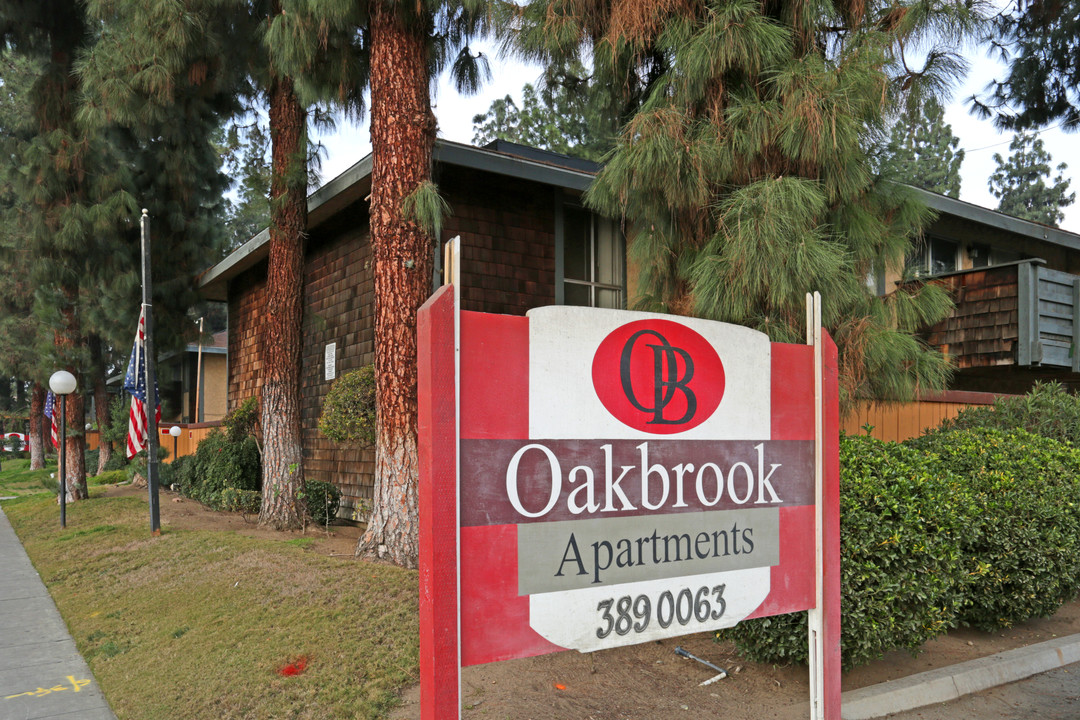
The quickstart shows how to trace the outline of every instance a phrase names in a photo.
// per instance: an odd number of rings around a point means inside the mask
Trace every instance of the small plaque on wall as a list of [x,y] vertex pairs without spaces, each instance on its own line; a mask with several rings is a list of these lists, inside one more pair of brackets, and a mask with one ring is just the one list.
[[324,361],[324,380],[329,381],[336,379],[336,343],[330,343],[325,346]]

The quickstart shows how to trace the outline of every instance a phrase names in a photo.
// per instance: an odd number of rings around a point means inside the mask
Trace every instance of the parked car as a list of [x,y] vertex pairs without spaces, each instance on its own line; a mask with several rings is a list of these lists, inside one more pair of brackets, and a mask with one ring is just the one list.
[[4,435],[3,444],[4,451],[22,451],[27,449],[27,440],[25,434],[16,432],[9,432]]

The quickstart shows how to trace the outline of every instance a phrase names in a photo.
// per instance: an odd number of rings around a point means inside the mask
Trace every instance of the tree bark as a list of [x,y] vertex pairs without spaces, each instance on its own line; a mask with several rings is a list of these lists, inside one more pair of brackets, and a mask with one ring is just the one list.
[[[85,469],[85,434],[84,387],[78,387],[66,399],[66,437],[60,437],[61,448],[66,447],[65,464],[65,485],[69,502],[88,498]],[[60,357],[73,357],[79,344],[84,342],[78,317],[75,308],[78,292],[78,288],[62,287],[65,303],[61,311],[62,327],[54,334],[54,345]],[[64,368],[78,379],[82,376],[72,363]],[[60,411],[62,403],[61,398],[57,397],[55,411]]]
[[105,431],[110,421],[109,402],[102,351],[102,343],[100,337],[95,335],[88,339],[91,355],[91,364],[94,380],[93,392],[96,424],[98,428],[98,461],[95,475],[99,475],[105,471],[105,466],[111,458],[113,449],[111,443],[105,439]]
[[430,294],[432,267],[431,239],[423,228],[401,216],[401,202],[429,177],[436,122],[430,108],[427,56],[428,22],[403,22],[389,4],[373,3],[371,23],[371,131],[373,159],[370,225],[375,268],[375,359],[377,402],[376,466],[373,504],[367,527],[356,553],[381,557],[403,566],[415,568],[418,558],[418,539],[416,361],[416,310]]
[[45,465],[44,459],[45,455],[45,439],[42,432],[43,426],[43,415],[46,391],[44,387],[35,382],[32,387],[30,407],[30,426],[29,430],[30,470],[44,469]]
[[95,411],[98,430],[99,453],[96,474],[104,473],[106,464],[111,460],[113,449],[110,441],[105,439],[105,431],[111,421],[109,405],[110,400],[107,390],[105,376],[99,372],[95,376],[94,387]]
[[[306,118],[290,77],[273,75],[269,93],[269,114],[272,147],[271,211],[266,310],[262,341],[264,361],[260,408],[263,443],[263,486],[259,525],[281,529],[299,528],[306,512],[302,496],[304,482],[300,414],[300,389],[302,334],[303,264],[307,214],[306,187]],[[280,3],[274,2],[273,13],[280,13]]]

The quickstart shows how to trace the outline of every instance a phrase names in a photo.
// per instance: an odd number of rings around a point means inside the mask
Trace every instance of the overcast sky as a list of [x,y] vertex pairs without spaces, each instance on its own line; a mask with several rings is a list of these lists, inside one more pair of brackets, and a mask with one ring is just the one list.
[[[997,208],[997,200],[988,191],[987,180],[997,167],[992,157],[996,152],[1007,158],[1011,134],[1000,134],[989,120],[981,120],[969,114],[966,99],[973,94],[982,95],[988,82],[1003,74],[998,64],[977,50],[970,58],[973,68],[965,82],[954,91],[952,103],[946,107],[946,119],[967,154],[962,166],[961,199],[991,209]],[[472,117],[487,110],[491,102],[508,94],[520,103],[523,84],[530,82],[535,83],[541,74],[541,67],[524,65],[516,61],[499,58],[490,48],[481,48],[490,57],[494,77],[477,95],[466,97],[459,95],[444,79],[439,85],[434,102],[440,137],[457,142],[472,143]],[[325,183],[371,152],[368,126],[341,123],[335,132],[320,137],[327,149],[322,165],[322,178]],[[1080,194],[1080,134],[1051,129],[1041,133],[1046,150],[1052,155],[1054,165],[1065,161],[1069,167],[1064,176],[1074,179],[1070,189]],[[1075,203],[1065,209],[1066,216],[1060,227],[1080,234],[1080,207]]]

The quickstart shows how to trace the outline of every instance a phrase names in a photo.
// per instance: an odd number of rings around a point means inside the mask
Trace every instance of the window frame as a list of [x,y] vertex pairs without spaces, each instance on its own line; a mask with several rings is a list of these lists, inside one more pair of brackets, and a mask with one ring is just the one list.
[[[567,198],[561,188],[557,188],[555,200],[555,305],[566,305],[566,284],[588,287],[590,305],[584,306],[596,308],[597,290],[610,290],[618,293],[617,309],[625,309],[627,302],[627,270],[625,237],[620,226],[614,221],[597,214],[575,199]],[[597,251],[598,222],[611,222],[611,237],[616,246],[613,250],[620,259],[619,284],[606,283],[595,280],[582,280],[575,278],[567,278],[565,273],[566,211],[568,207],[580,210],[589,216],[589,244],[588,249],[590,257],[589,270],[591,275],[595,270],[595,259]]]

